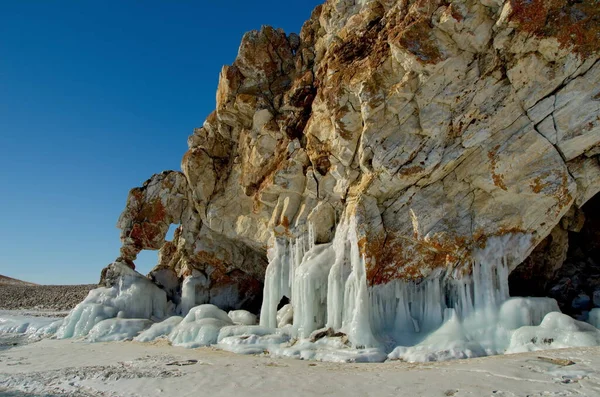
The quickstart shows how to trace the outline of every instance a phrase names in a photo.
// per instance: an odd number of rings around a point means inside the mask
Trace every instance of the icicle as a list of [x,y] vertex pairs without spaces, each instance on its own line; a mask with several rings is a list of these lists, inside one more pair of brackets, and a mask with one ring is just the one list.
[[292,302],[294,309],[294,319],[293,324],[300,337],[308,337],[312,331],[324,326],[326,321],[327,284],[329,271],[335,260],[335,253],[330,244],[324,244],[315,247],[307,252],[304,256],[302,262],[296,270],[294,278],[293,293],[294,299]]
[[339,330],[342,326],[342,317],[345,305],[344,298],[344,293],[346,282],[352,270],[347,253],[350,251],[350,243],[346,238],[346,234],[342,230],[342,226],[339,226],[336,232],[333,243],[333,249],[335,252],[335,262],[331,269],[328,277],[327,322],[327,326]]
[[208,289],[209,281],[203,274],[195,270],[194,269],[194,274],[185,279],[182,285],[182,294],[179,313],[183,316],[187,315],[190,310],[197,305],[207,303],[209,298],[208,293]]
[[263,300],[261,308],[260,325],[273,328],[277,327],[277,307],[280,301],[283,296],[291,297],[290,282],[290,245],[285,239],[276,239],[274,247],[270,249],[268,253],[269,263],[266,270],[263,294]]

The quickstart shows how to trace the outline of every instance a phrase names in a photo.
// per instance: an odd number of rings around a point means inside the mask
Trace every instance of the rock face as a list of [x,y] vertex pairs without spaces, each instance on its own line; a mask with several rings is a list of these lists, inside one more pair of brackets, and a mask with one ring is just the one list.
[[[316,8],[298,35],[267,27],[245,34],[235,63],[222,69],[218,86],[216,109],[188,139],[189,150],[182,159],[182,172],[170,171],[155,175],[142,186],[131,190],[118,226],[122,232],[121,258],[131,265],[142,249],[160,250],[160,262],[150,275],[175,300],[178,293],[177,282],[188,276],[205,277],[203,301],[231,308],[256,308],[261,299],[267,252],[277,239],[298,236],[311,228],[316,243],[332,242],[336,224],[345,216],[357,216],[360,253],[364,256],[368,286],[385,284],[393,280],[420,280],[437,271],[469,271],[475,250],[485,249],[491,238],[505,239],[498,255],[505,257],[512,271],[541,243],[535,264],[554,273],[566,257],[565,240],[570,227],[558,224],[570,211],[574,213],[600,190],[600,8],[595,1],[455,0],[359,1],[331,0]],[[173,241],[164,241],[170,224],[180,224]]]

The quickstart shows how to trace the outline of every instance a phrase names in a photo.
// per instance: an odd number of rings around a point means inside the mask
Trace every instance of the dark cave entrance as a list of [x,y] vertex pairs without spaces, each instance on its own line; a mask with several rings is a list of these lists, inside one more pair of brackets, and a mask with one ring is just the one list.
[[556,299],[562,311],[573,316],[584,315],[595,306],[600,306],[600,194],[596,194],[580,208],[573,207],[561,220],[548,236],[536,247],[529,257],[512,272],[509,277],[510,296],[547,296]]

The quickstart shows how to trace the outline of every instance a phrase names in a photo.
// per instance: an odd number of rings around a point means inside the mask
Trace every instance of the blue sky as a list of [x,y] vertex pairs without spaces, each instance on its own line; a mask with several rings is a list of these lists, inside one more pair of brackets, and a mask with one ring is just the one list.
[[[266,24],[282,28],[287,32],[297,32],[319,1],[171,1],[0,0],[0,274],[43,284],[97,283],[101,269],[117,257],[120,244],[116,221],[124,206],[128,190],[139,185],[154,173],[169,169],[179,169],[188,136],[214,108],[218,75],[222,65],[233,63],[243,33]],[[156,252],[143,252],[136,263],[140,271],[147,272],[156,262]]]

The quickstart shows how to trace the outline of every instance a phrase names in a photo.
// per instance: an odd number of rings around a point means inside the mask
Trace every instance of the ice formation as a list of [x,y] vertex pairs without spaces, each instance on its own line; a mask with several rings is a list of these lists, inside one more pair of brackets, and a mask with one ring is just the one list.
[[[113,263],[111,270],[116,281],[111,288],[97,288],[62,321],[39,321],[34,323],[0,317],[0,331],[45,335],[56,333],[58,338],[85,337],[89,341],[137,340],[144,343],[165,336],[173,345],[192,348],[209,345],[237,353],[252,354],[267,352],[273,356],[332,361],[368,362],[395,359],[410,361],[445,360],[559,347],[599,345],[600,308],[592,310],[588,320],[592,325],[577,321],[560,313],[556,301],[549,298],[510,298],[508,292],[508,258],[505,253],[523,258],[528,236],[516,235],[488,239],[486,248],[473,253],[471,262],[461,269],[444,269],[419,282],[397,280],[371,287],[367,285],[364,259],[360,253],[355,218],[349,218],[338,225],[333,243],[315,245],[312,230],[296,239],[276,238],[268,254],[269,260],[264,286],[264,297],[259,326],[256,315],[243,310],[226,312],[211,304],[200,304],[207,301],[207,278],[198,272],[184,280],[178,312],[185,316],[164,317],[176,311],[167,302],[166,293],[147,279],[121,263]],[[280,307],[285,296],[290,302]]]
[[[347,335],[346,343],[358,349],[375,349],[380,352],[391,352],[389,358],[422,361],[462,358],[502,353],[507,349],[514,331],[520,327],[539,325],[547,314],[559,310],[556,301],[546,298],[508,298],[508,270],[506,253],[520,257],[528,245],[529,236],[513,235],[489,239],[486,248],[473,254],[473,263],[466,264],[473,270],[470,275],[459,277],[460,272],[440,271],[419,283],[398,280],[372,287],[367,287],[364,258],[360,254],[354,217],[338,225],[333,243],[315,245],[310,235],[293,240],[277,239],[269,254],[260,324],[264,327],[282,326],[281,319],[293,310],[293,325],[288,332],[295,338],[306,339],[317,329],[328,327]],[[296,355],[280,348],[267,348],[273,355]],[[303,341],[304,350],[313,351],[320,342]],[[278,303],[285,296],[292,302],[277,312]],[[243,342],[262,344],[260,339]],[[231,337],[226,342],[233,344]]]
[[59,325],[63,321],[56,318],[48,317],[32,317],[23,315],[19,315],[4,311],[0,311],[0,333],[18,333],[33,336],[43,336],[55,333]]
[[144,319],[161,320],[168,315],[168,307],[166,293],[145,277],[120,262],[116,262],[111,265],[111,270],[118,278],[118,282],[110,288],[102,287],[91,291],[83,302],[77,305],[64,320],[57,332],[57,338],[74,338],[86,336],[94,326],[104,320],[116,317]]
[[590,324],[576,320],[564,314],[557,312],[552,312],[545,316],[543,320],[539,326],[525,326],[518,329],[513,333],[508,347],[506,353],[513,353],[571,347],[597,346],[600,345],[600,330]]
[[203,304],[208,302],[209,295],[208,292],[209,280],[201,273],[196,270],[192,276],[187,277],[183,282],[180,309],[180,314],[183,316],[187,315],[191,309],[199,304]]
[[133,339],[139,342],[149,342],[154,340],[160,337],[169,335],[173,330],[183,319],[183,317],[177,316],[172,316],[161,322],[152,324],[149,328],[145,330]]
[[116,341],[131,340],[141,332],[151,326],[152,322],[146,319],[134,319],[110,318],[97,323],[90,331],[86,339],[91,342],[103,342]]
[[169,340],[173,345],[191,348],[210,345],[217,343],[220,330],[225,326],[229,325],[233,325],[233,321],[229,317],[226,312],[211,304],[203,304],[192,308],[186,316],[173,330],[169,336]]
[[228,315],[235,324],[244,325],[249,325],[249,326],[257,324],[257,316],[245,310],[233,310],[228,312]]

